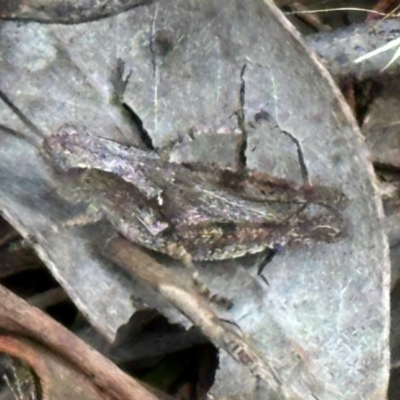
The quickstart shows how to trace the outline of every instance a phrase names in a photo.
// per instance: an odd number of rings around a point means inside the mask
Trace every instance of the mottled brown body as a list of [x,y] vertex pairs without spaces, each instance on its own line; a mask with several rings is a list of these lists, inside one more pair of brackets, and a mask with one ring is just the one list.
[[121,145],[112,141],[99,138],[84,132],[78,132],[72,128],[65,128],[59,133],[48,137],[44,143],[43,154],[51,163],[77,181],[75,199],[87,203],[91,212],[99,216],[108,218],[118,232],[131,241],[150,249],[163,253],[190,264],[194,260],[218,260],[239,257],[246,254],[260,252],[279,243],[284,244],[299,240],[313,240],[329,242],[336,240],[344,230],[344,222],[338,210],[345,206],[345,197],[338,191],[328,187],[297,186],[287,181],[271,177],[266,174],[244,171],[238,173],[224,170],[196,170],[187,166],[162,161],[155,153]]

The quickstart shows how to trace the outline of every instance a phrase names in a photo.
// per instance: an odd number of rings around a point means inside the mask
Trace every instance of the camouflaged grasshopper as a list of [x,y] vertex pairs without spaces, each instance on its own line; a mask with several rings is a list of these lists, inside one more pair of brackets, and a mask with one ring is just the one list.
[[292,184],[284,180],[271,177],[265,174],[253,172],[235,172],[224,170],[196,171],[183,165],[162,161],[155,153],[126,146],[67,127],[45,139],[41,151],[44,156],[56,169],[72,176],[77,181],[75,197],[91,205],[91,213],[108,218],[118,232],[129,240],[145,247],[168,255],[189,264],[193,261],[229,259],[260,252],[277,245],[301,240],[335,241],[343,230],[344,225],[337,208],[343,207],[345,197],[339,192],[331,188]]
[[[193,268],[193,261],[218,260],[229,259],[270,250],[274,252],[283,245],[311,240],[333,242],[339,238],[345,229],[345,224],[339,210],[346,205],[345,196],[337,189],[307,184],[299,185],[258,172],[242,169],[238,171],[199,168],[170,162],[161,159],[155,152],[142,150],[98,137],[70,126],[66,126],[35,144],[42,156],[53,170],[66,176],[74,185],[73,200],[87,205],[87,214],[93,219],[107,218],[119,233],[132,242],[174,258]],[[243,126],[244,116],[237,112],[238,124]]]

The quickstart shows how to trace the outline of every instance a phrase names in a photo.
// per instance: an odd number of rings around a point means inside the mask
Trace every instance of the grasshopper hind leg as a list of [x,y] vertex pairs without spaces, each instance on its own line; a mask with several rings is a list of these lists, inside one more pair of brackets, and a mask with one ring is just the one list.
[[[186,267],[190,269],[192,273],[191,277],[193,285],[200,295],[206,299],[210,302],[215,304],[227,310],[231,309],[233,306],[232,300],[226,297],[217,294],[211,291],[206,284],[202,282],[198,271],[193,262],[192,256],[188,253],[184,247],[181,247],[178,251],[179,258]],[[176,258],[176,251],[174,255]]]
[[198,271],[193,267],[195,269],[192,275],[192,280],[193,284],[199,293],[204,297],[210,302],[215,304],[227,310],[231,309],[233,306],[232,300],[226,297],[220,295],[213,292],[201,281]]

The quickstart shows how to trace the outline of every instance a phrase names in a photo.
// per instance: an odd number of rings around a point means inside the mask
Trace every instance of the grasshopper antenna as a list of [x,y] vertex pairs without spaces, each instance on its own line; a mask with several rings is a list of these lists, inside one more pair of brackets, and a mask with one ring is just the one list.
[[4,133],[12,135],[23,139],[35,146],[36,148],[40,148],[41,141],[43,140],[45,136],[41,130],[27,117],[24,114],[11,100],[0,88],[0,98],[10,109],[33,134],[33,137],[24,134],[20,132],[14,130],[4,125],[0,124],[0,128]]
[[11,135],[28,142],[37,148],[40,149],[40,141],[28,136],[25,134],[15,130],[5,125],[1,124],[0,125],[0,131],[5,134]]

